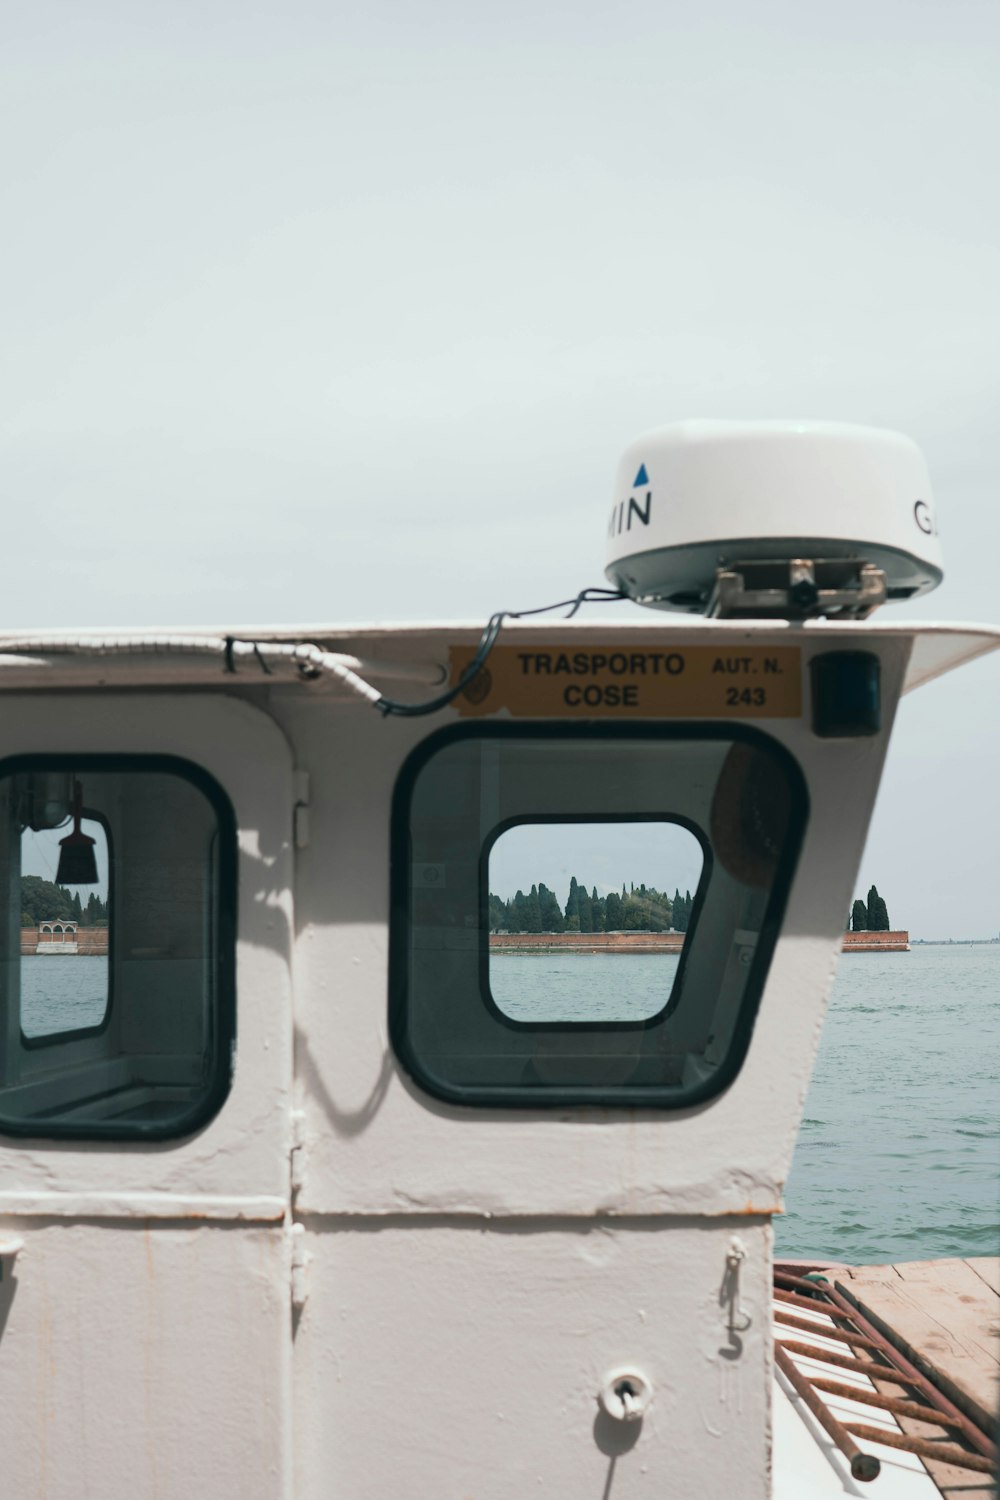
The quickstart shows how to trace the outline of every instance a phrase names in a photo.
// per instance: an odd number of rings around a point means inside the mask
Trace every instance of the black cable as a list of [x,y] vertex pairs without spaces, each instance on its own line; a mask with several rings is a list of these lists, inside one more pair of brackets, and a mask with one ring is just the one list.
[[626,594],[618,590],[599,588],[584,588],[573,599],[522,611],[499,611],[492,615],[483,629],[475,655],[454,686],[432,699],[416,704],[407,704],[381,697],[374,706],[384,715],[411,717],[431,714],[448,705],[469,685],[483,667],[501,632],[504,622],[509,619],[520,619],[564,608],[568,610],[567,619],[572,618],[583,604],[594,602],[611,602],[627,598]]

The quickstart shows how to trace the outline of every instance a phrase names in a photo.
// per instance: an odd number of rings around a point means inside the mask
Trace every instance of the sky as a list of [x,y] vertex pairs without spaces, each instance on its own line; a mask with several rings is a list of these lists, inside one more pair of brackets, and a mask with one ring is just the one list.
[[[602,581],[605,525],[617,455],[638,432],[681,417],[815,417],[901,429],[923,447],[934,480],[947,572],[942,589],[907,610],[919,618],[999,620],[1000,468],[996,431],[1000,337],[1000,209],[995,188],[1000,10],[971,0],[845,0],[836,6],[763,1],[458,4],[199,1],[41,0],[7,10],[0,41],[3,235],[0,492],[9,524],[3,627],[280,624],[483,618],[497,608],[532,607]],[[927,688],[904,705],[858,887],[879,884],[893,920],[920,936],[995,936],[1000,930],[996,746],[1000,729],[1000,656]]]
[[521,888],[526,895],[533,884],[544,883],[565,908],[571,877],[602,897],[626,887],[645,885],[672,895],[678,888],[682,894],[696,891],[704,862],[701,847],[693,833],[676,823],[520,823],[504,832],[491,847],[489,866],[489,890],[507,901]]

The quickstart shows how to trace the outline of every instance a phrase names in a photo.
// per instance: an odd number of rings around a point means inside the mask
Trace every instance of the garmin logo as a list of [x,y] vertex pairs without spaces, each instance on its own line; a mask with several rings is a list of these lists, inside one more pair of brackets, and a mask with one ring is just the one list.
[[937,533],[931,509],[923,499],[915,501],[914,510],[914,519],[919,529],[926,535],[933,535]]
[[[632,493],[627,501],[622,501],[613,506],[609,522],[608,535],[614,537],[632,529],[633,521],[648,527],[650,521],[651,511],[652,491],[648,488],[649,478],[644,462],[638,470],[632,488]],[[636,492],[646,488],[645,496],[637,498]]]

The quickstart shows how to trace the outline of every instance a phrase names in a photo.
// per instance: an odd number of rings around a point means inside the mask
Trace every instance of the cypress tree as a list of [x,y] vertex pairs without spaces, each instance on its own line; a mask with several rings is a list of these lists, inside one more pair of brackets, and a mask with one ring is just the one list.
[[539,883],[538,894],[542,931],[559,933],[563,931],[565,925],[563,915],[554,893],[546,887],[543,883]]
[[533,884],[525,903],[525,931],[531,933],[540,933],[542,929],[541,914],[538,887]]
[[575,877],[571,877],[569,892],[565,912],[565,918],[567,925],[575,918],[576,922],[576,930],[579,930],[579,889]]
[[868,929],[872,931],[890,931],[889,919],[885,901],[879,894],[874,884],[868,894],[867,908],[868,916]]
[[850,927],[853,932],[868,931],[868,909],[866,903],[860,899],[856,899],[853,904],[850,920]]

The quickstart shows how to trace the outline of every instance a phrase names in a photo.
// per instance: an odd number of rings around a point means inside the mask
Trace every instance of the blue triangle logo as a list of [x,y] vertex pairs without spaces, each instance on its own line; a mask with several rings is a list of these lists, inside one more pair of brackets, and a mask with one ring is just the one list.
[[649,484],[649,480],[645,464],[641,464],[633,484],[633,488],[644,486]]

